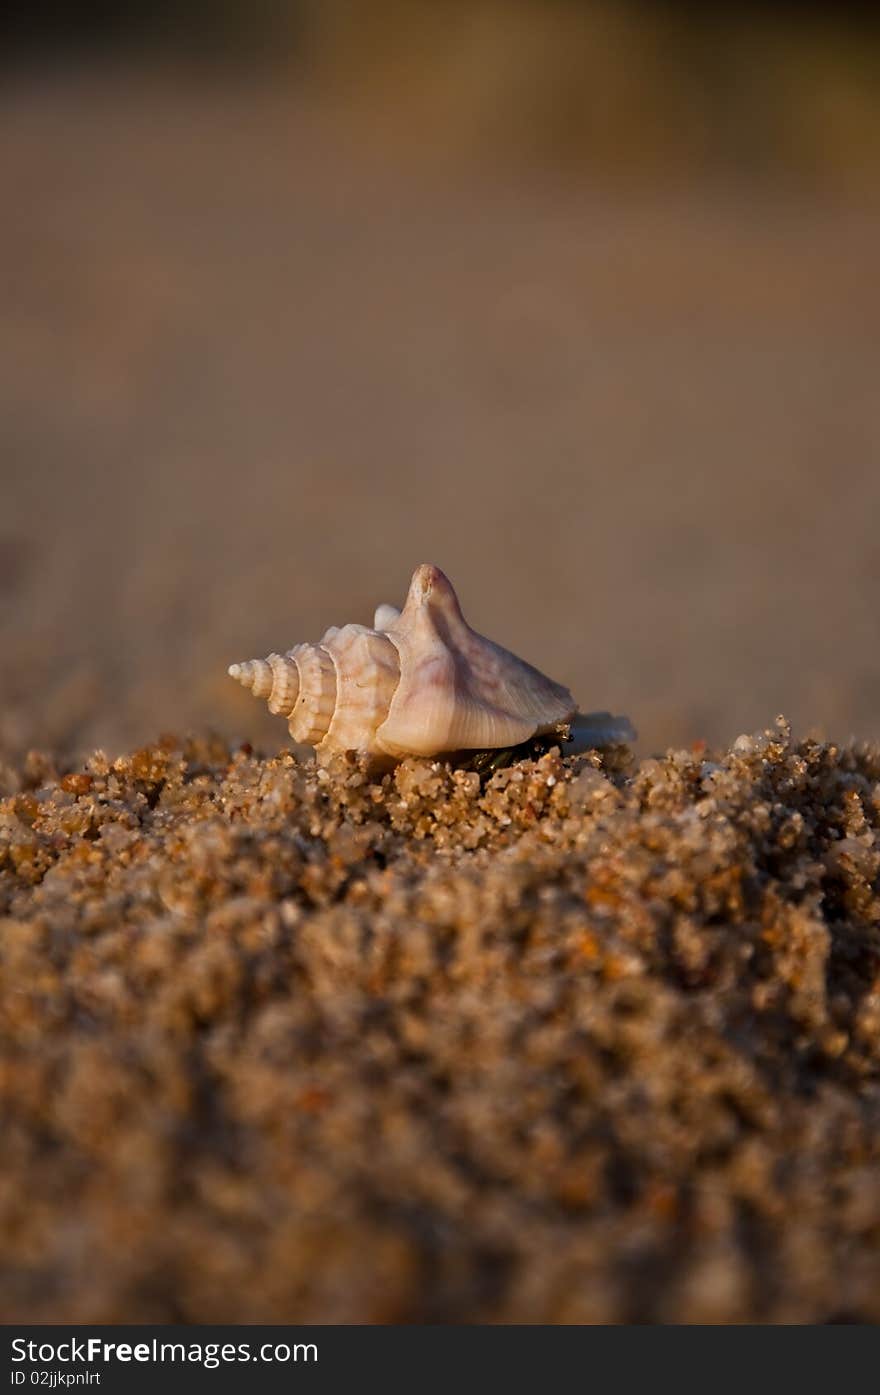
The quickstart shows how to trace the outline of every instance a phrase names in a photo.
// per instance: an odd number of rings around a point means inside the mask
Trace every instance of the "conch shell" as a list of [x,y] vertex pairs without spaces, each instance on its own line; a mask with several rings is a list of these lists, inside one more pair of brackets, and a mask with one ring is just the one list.
[[570,692],[506,650],[473,631],[465,621],[451,583],[439,568],[426,564],[416,568],[402,613],[389,604],[378,607],[372,629],[356,624],[329,629],[317,644],[302,643],[283,654],[230,666],[228,674],[257,696],[267,698],[270,712],[287,717],[294,741],[313,745],[320,753],[353,750],[377,757],[432,756],[452,752],[514,747],[534,736],[559,730],[573,717],[577,708]]

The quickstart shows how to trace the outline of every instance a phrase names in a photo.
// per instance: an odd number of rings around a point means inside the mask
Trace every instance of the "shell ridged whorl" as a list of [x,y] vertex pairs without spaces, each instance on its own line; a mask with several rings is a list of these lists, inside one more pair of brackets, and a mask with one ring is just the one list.
[[465,621],[451,583],[439,569],[425,563],[414,572],[403,611],[384,604],[376,611],[374,629],[355,624],[329,629],[317,644],[299,644],[284,654],[231,666],[228,673],[256,696],[268,698],[269,711],[288,717],[291,736],[322,751],[353,750],[392,758],[514,746],[571,720],[577,707],[569,691],[512,654],[473,631]]

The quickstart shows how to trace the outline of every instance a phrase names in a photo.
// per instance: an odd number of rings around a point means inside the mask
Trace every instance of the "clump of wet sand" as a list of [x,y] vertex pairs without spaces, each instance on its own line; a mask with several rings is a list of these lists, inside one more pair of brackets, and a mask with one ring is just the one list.
[[0,1315],[8,1321],[818,1322],[880,1319],[880,749],[794,741],[785,722],[717,753],[694,749],[636,763],[624,749],[565,758],[557,748],[490,775],[412,759],[380,778],[348,758],[323,771],[285,751],[268,760],[216,740],[166,740],[113,762],[99,753],[77,770],[58,769],[45,753],[0,770],[0,1109]]

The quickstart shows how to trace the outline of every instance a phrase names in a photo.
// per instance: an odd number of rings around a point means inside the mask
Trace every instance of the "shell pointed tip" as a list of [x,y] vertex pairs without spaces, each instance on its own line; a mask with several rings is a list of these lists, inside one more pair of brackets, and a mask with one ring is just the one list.
[[418,566],[414,574],[413,581],[417,582],[424,591],[429,591],[433,586],[446,580],[444,575],[440,568],[431,563],[423,563]]
[[458,609],[459,605],[454,589],[447,576],[437,565],[424,563],[416,568],[411,581],[406,603],[411,607],[435,603],[451,605]]

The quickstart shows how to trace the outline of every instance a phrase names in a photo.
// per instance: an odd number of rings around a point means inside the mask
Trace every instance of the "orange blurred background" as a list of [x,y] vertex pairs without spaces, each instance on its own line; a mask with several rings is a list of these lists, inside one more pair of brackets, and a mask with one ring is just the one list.
[[880,736],[878,291],[880,39],[870,10],[800,4],[711,7],[677,4],[313,0],[313,4],[92,7],[71,24],[61,7],[32,7],[11,38],[0,89],[0,170],[7,195],[0,233],[4,309],[0,327],[0,760],[48,744],[73,755],[97,743],[114,752],[166,729],[209,728],[277,748],[287,733],[226,677],[226,664],[317,636],[328,624],[369,620],[378,600],[400,601],[414,565],[433,560],[452,576],[470,622],[571,686],[584,708],[611,707],[634,718],[644,751],[703,738],[714,742],[771,722],[778,710],[837,739]]

